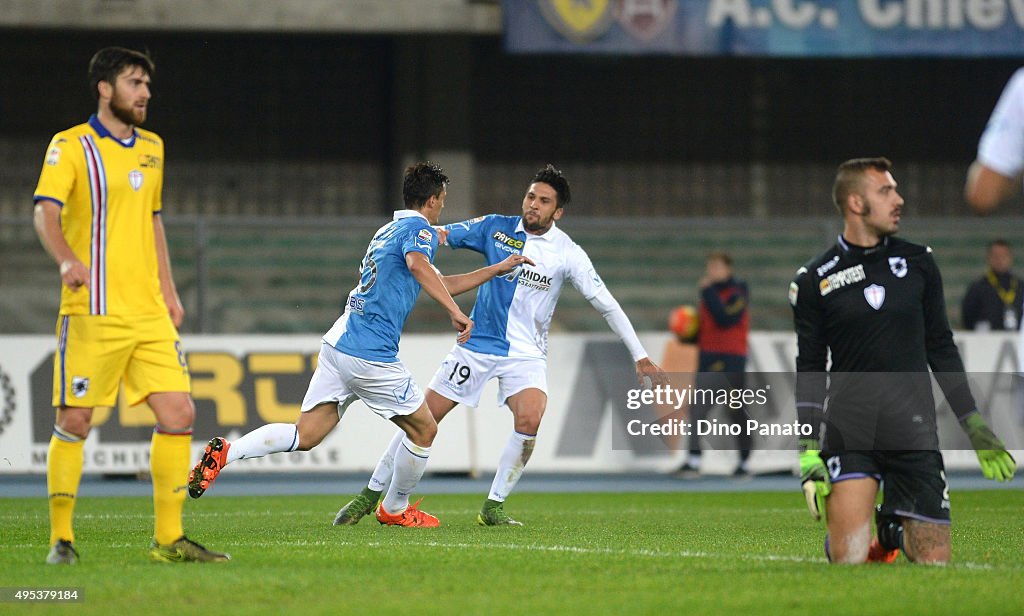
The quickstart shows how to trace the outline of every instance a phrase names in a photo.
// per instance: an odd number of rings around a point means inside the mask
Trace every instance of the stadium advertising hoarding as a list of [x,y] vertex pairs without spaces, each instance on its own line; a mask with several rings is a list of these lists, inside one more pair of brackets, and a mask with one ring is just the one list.
[[808,57],[951,56],[1019,56],[1024,46],[1024,0],[554,0],[503,0],[506,50],[516,53],[592,53]]
[[[684,373],[674,373],[672,397],[647,400],[638,390],[627,350],[614,336],[562,334],[551,336],[549,362],[549,405],[530,465],[531,471],[568,472],[670,471],[681,461],[680,431],[685,427],[680,394],[688,393]],[[194,459],[209,437],[220,435],[234,438],[268,422],[294,422],[319,349],[316,335],[281,336],[185,336],[197,410],[194,432]],[[4,336],[0,340],[0,473],[44,473],[53,419],[51,396],[52,336]],[[790,333],[752,333],[748,380],[751,418],[777,435],[757,436],[750,468],[755,471],[783,470],[795,466],[795,436],[784,431],[795,419],[792,390],[795,340]],[[1024,430],[1015,374],[1016,344],[1012,334],[960,334],[957,339],[972,379],[972,388],[991,425],[1012,450],[1024,448]],[[269,456],[230,466],[226,472],[319,471],[370,471],[395,430],[358,402],[350,407],[338,429],[313,451]],[[444,421],[431,452],[431,471],[491,470],[512,426],[511,414],[497,404],[497,386],[491,382],[475,412],[460,406]],[[146,408],[121,405],[95,411],[93,431],[85,445],[85,471],[93,473],[134,473],[147,470],[153,416]],[[421,385],[426,385],[454,340],[449,335],[410,335],[403,338],[400,356]],[[938,428],[948,467],[975,468],[976,462],[950,411],[940,409]],[[730,434],[704,433],[711,450],[705,458],[710,472],[731,470],[734,456]],[[669,364],[678,344],[663,333],[640,335],[655,360]],[[670,424],[674,432],[651,434],[654,425]]]

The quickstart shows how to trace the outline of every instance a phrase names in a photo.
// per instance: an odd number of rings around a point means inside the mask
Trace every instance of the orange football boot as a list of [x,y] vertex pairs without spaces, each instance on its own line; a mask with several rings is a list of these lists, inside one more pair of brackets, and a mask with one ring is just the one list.
[[426,512],[418,510],[418,506],[422,500],[421,498],[414,504],[409,505],[403,512],[396,514],[391,514],[386,512],[383,507],[383,502],[377,507],[376,514],[377,520],[383,525],[391,525],[411,527],[439,527],[440,523],[438,518]]
[[214,437],[209,442],[199,462],[193,467],[188,476],[188,491],[190,496],[195,499],[201,497],[204,493],[214,482],[226,463],[227,454],[230,448],[230,443],[222,437]]
[[887,564],[895,561],[899,554],[899,549],[887,550],[882,547],[877,537],[874,537],[870,545],[867,558],[867,562],[872,563],[883,563]]

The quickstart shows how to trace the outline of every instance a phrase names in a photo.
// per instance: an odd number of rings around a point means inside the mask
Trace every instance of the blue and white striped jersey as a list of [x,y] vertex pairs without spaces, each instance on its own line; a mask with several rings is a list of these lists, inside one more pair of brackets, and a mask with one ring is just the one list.
[[483,254],[488,265],[501,262],[511,254],[523,254],[536,262],[535,266],[523,265],[507,275],[490,280],[479,288],[475,305],[470,316],[474,321],[474,330],[465,347],[477,352],[500,356],[542,358],[546,356],[548,331],[563,284],[568,281],[590,301],[606,289],[584,250],[555,225],[543,235],[527,234],[519,216],[489,215],[445,226],[448,231],[447,244],[453,248],[467,248]]
[[392,363],[398,361],[397,355],[402,328],[415,303],[421,287],[407,267],[405,255],[410,252],[421,252],[433,261],[438,242],[437,234],[423,215],[413,210],[395,211],[393,220],[380,228],[375,234],[361,263],[359,284],[349,293],[345,310],[322,339],[344,353],[367,360]]

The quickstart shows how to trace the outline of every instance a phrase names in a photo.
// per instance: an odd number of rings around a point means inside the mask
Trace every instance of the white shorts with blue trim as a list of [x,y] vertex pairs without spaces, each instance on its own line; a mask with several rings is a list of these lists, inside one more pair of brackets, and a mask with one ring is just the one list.
[[411,374],[401,362],[388,363],[365,360],[344,353],[327,343],[323,343],[318,358],[318,365],[312,377],[301,407],[301,412],[306,412],[323,403],[337,402],[340,417],[350,404],[358,399],[377,414],[386,419],[413,414],[424,402],[424,396]]
[[497,379],[499,387],[497,403],[503,406],[509,397],[528,388],[535,388],[547,393],[546,369],[546,360],[538,358],[522,358],[493,355],[475,352],[456,345],[448,354],[430,382],[429,388],[452,401],[474,407],[478,407],[484,386],[490,379]]

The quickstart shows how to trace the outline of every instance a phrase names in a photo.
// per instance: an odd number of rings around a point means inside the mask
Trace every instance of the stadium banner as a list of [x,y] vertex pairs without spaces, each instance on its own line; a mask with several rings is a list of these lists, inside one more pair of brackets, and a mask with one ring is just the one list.
[[[633,438],[631,421],[658,412],[648,404],[633,407],[631,395],[638,389],[632,361],[622,343],[612,335],[554,334],[549,341],[548,408],[529,468],[534,472],[667,472],[680,466],[684,452],[669,439]],[[265,423],[294,422],[319,350],[319,336],[313,335],[183,336],[197,410],[193,443],[195,460],[208,438],[218,435],[233,439]],[[0,336],[0,473],[45,473],[47,449],[55,417],[51,405],[53,336]],[[332,472],[370,471],[396,429],[357,402],[350,406],[338,428],[313,451],[274,455],[232,464],[225,472],[319,471]],[[973,391],[989,422],[1012,450],[1024,449],[1024,418],[1017,396],[1015,335],[962,333],[956,336],[968,370],[989,378],[972,378]],[[497,403],[497,385],[489,383],[477,410],[459,407],[443,421],[433,447],[429,471],[491,471],[512,429],[511,412]],[[153,415],[145,406],[131,407],[119,403],[116,407],[95,409],[92,432],[85,445],[85,472],[117,474],[147,472]],[[796,346],[792,333],[753,332],[747,375],[774,374],[784,383],[791,382]],[[454,342],[453,335],[405,335],[399,356],[424,388]],[[693,372],[696,350],[665,333],[643,333],[640,338],[655,360],[674,373]],[[954,468],[977,468],[977,463],[949,410],[939,409],[939,431],[947,466]],[[757,446],[749,463],[753,472],[791,470],[796,464],[795,452],[784,446]],[[731,472],[736,458],[729,442],[711,440],[704,467],[707,472]],[[795,421],[795,409],[789,404],[777,404],[766,417],[782,427]]]
[[714,55],[780,57],[984,56],[1019,56],[1024,46],[1024,0],[548,0],[503,0],[505,50],[515,53],[595,53],[618,54]]

